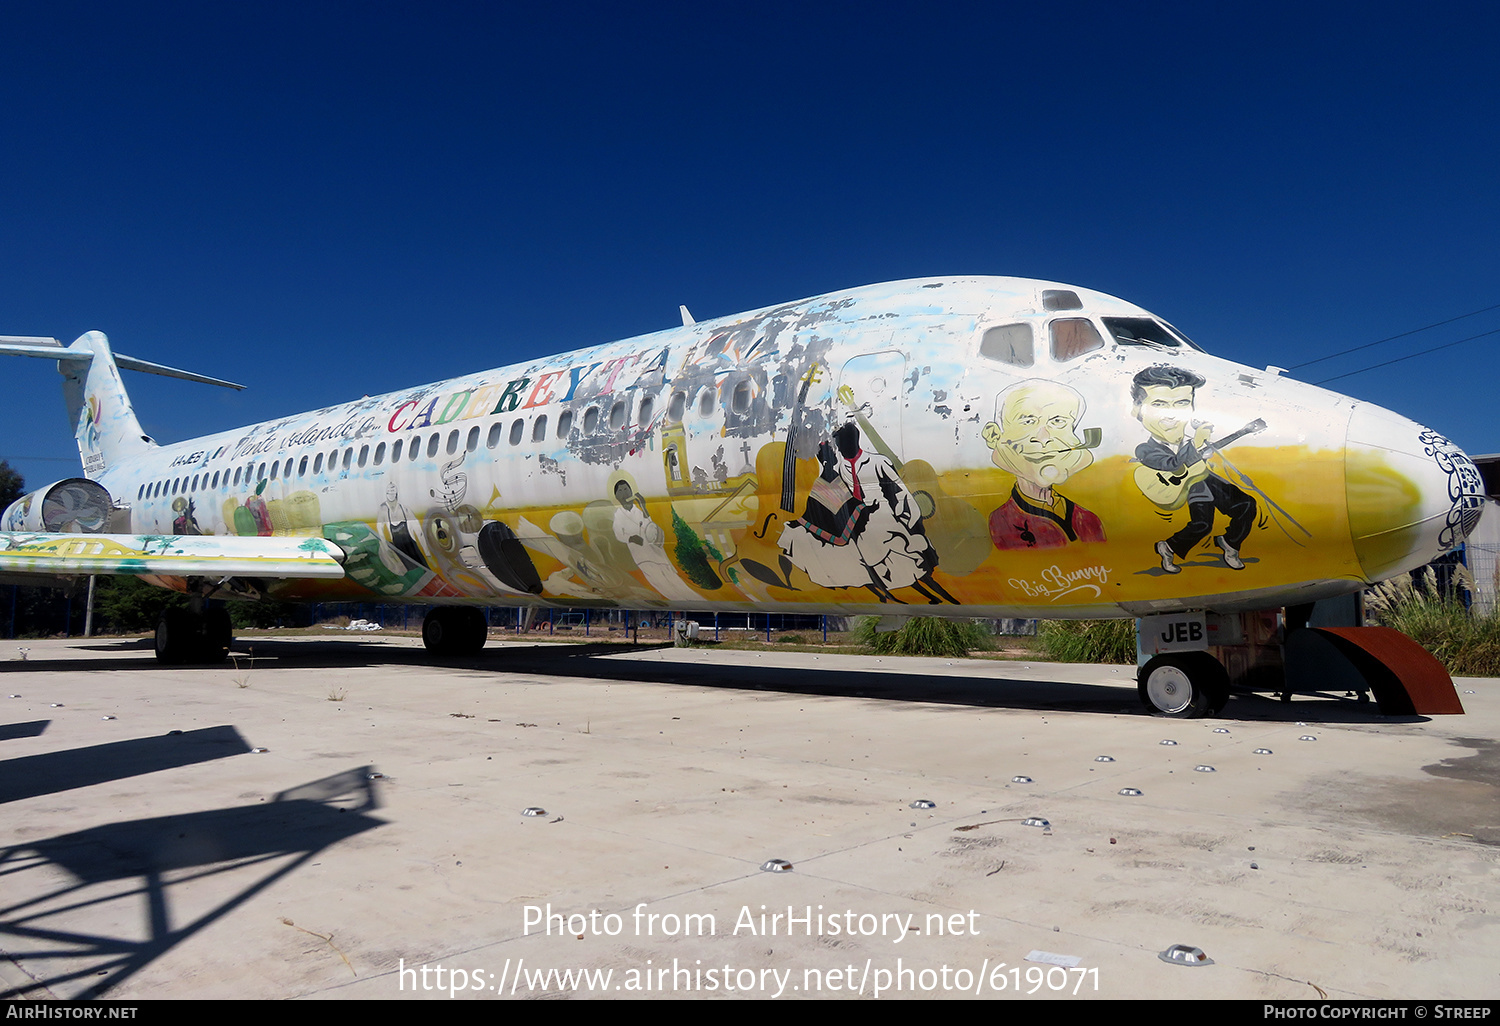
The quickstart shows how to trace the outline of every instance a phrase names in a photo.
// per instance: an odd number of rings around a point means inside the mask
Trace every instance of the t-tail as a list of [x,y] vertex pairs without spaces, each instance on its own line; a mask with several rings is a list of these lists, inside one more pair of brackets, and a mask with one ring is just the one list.
[[124,368],[239,389],[245,386],[113,353],[104,333],[90,330],[66,348],[54,337],[0,336],[0,353],[56,360],[63,379],[64,396],[85,476],[95,480],[112,465],[155,448],[156,442],[143,432],[118,371]]

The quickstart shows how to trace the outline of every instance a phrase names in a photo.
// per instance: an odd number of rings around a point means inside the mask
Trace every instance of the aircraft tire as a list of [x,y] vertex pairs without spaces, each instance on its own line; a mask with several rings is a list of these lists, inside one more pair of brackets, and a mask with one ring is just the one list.
[[[155,637],[155,651],[158,662],[164,665],[181,665],[196,662],[205,662],[211,659],[205,619],[184,609],[169,609],[164,612],[157,625]],[[223,660],[221,654],[216,661]]]
[[461,607],[453,611],[461,615],[463,644],[460,654],[467,656],[477,655],[483,648],[487,640],[488,628],[483,611],[470,607]]
[[424,619],[422,633],[424,645],[431,655],[441,657],[468,656],[477,654],[484,646],[487,636],[487,626],[482,611],[467,607],[438,607],[431,610]]
[[1203,652],[1161,654],[1148,661],[1138,674],[1138,692],[1143,705],[1151,713],[1174,718],[1199,718],[1218,712],[1227,702],[1229,691],[1227,675],[1218,660]]
[[233,640],[233,630],[228,611],[223,608],[214,608],[205,611],[203,615],[202,654],[203,661],[210,663],[221,663],[226,659]]

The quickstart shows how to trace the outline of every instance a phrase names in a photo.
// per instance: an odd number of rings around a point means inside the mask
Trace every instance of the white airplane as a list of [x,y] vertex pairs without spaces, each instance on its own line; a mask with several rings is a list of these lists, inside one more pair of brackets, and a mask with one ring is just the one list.
[[1477,523],[1485,488],[1471,460],[1440,434],[1377,406],[1210,355],[1161,318],[1115,297],[1065,284],[1004,277],[958,277],[874,285],[702,322],[652,334],[163,446],[142,433],[117,368],[228,383],[113,354],[103,333],[89,332],[66,348],[54,339],[5,338],[0,353],[57,359],[85,476],[51,484],[16,501],[0,522],[0,573],[132,574],[191,595],[193,612],[166,616],[156,631],[157,656],[166,663],[222,659],[232,639],[222,599],[369,600],[430,604],[423,641],[437,655],[474,653],[485,643],[483,605],[1032,618],[1141,618],[1143,701],[1168,715],[1201,715],[1224,705],[1230,678],[1209,645],[1268,645],[1266,612],[1357,592],[1453,549]]

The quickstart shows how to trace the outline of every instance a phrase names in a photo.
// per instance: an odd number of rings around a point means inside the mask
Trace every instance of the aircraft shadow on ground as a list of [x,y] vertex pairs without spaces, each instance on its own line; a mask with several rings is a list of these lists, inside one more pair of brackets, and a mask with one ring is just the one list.
[[[899,702],[918,702],[979,707],[1145,715],[1135,688],[1133,667],[1120,667],[1119,684],[1099,684],[963,675],[958,662],[952,675],[800,667],[796,669],[715,663],[644,661],[606,657],[673,647],[668,644],[627,648],[617,645],[542,645],[521,649],[513,647],[487,654],[472,662],[475,667],[545,675],[577,676],[624,682],[654,682],[777,692],[792,695],[871,698]],[[1339,700],[1333,695],[1319,695],[1324,701],[1279,702],[1260,694],[1236,693],[1221,718],[1272,721],[1317,720],[1321,722],[1421,722],[1426,717],[1384,717],[1373,705]],[[1005,664],[987,663],[986,668]]]
[[[36,977],[36,983],[0,991],[0,999],[46,996],[47,991],[71,998],[99,998],[166,952],[308,862],[329,846],[385,823],[368,813],[379,806],[370,768],[366,765],[280,793],[269,803],[111,824],[37,841],[26,841],[0,850],[0,891],[14,897],[23,887],[25,875],[52,867],[63,871],[69,879],[23,900],[10,899],[0,910],[0,943]],[[194,882],[256,867],[265,872],[246,887],[189,921],[171,913],[173,888],[189,888]],[[136,936],[114,937],[67,928],[70,916],[96,912],[108,903],[140,901],[145,928]]]
[[[1146,715],[1135,693],[1132,668],[1121,666],[1119,684],[1094,684],[968,675],[861,671],[804,665],[796,669],[703,661],[640,661],[627,656],[672,648],[671,643],[625,644],[607,642],[514,644],[486,650],[476,657],[435,659],[418,647],[407,648],[353,638],[290,640],[260,639],[236,642],[235,655],[241,667],[350,668],[360,666],[428,666],[588,678],[620,682],[665,683],[814,695],[1003,708]],[[1328,693],[1283,703],[1261,694],[1235,692],[1220,718],[1280,722],[1426,722],[1426,716],[1392,717],[1382,716],[1373,703],[1360,703]],[[147,643],[128,640],[98,646],[118,646],[121,659],[55,660],[3,665],[76,671],[110,669],[163,671],[157,662],[123,654],[145,647]],[[1005,663],[983,663],[989,673]]]
[[0,724],[0,740],[11,740],[28,737],[40,736],[50,724],[51,720],[37,720],[4,724]]
[[[233,726],[217,726],[153,737],[145,737],[0,761],[0,804],[183,766],[249,753],[251,749]],[[0,737],[9,728],[28,726],[24,724],[0,725]]]

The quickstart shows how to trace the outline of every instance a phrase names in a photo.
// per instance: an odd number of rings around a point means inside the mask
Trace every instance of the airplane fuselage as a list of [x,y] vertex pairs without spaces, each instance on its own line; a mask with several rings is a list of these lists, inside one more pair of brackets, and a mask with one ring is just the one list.
[[1250,610],[1343,594],[1425,562],[1461,541],[1477,513],[1472,463],[1440,435],[1367,403],[1209,355],[1139,306],[1074,286],[1012,278],[939,278],[877,285],[700,323],[137,452],[92,475],[129,509],[135,534],[323,537],[344,551],[345,580],[285,580],[272,590],[284,598],[643,608],[935,613],[984,616],[1135,616],[1183,609]]

